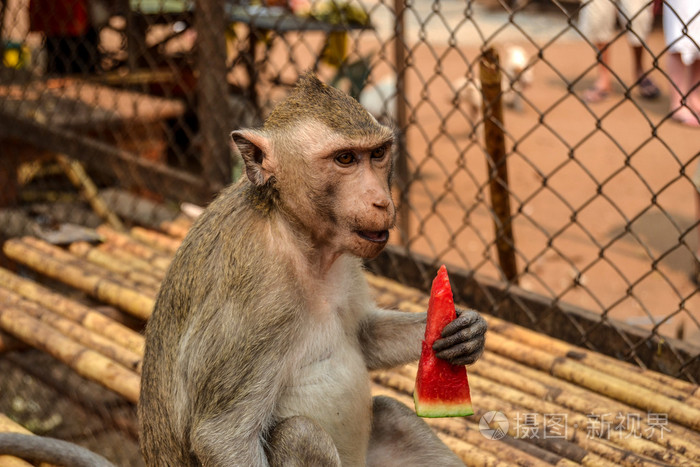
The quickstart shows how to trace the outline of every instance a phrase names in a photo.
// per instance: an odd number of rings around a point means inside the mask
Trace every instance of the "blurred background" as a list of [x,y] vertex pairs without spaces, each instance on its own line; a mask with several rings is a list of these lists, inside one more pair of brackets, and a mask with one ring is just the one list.
[[[693,180],[700,153],[700,130],[678,119],[673,94],[681,88],[667,68],[672,53],[663,32],[663,2],[648,1],[652,31],[640,39],[637,58],[629,44],[630,23],[622,16],[604,49],[583,31],[579,20],[586,0],[261,0],[4,0],[0,10],[0,240],[34,234],[56,245],[75,240],[105,222],[116,230],[159,226],[208,203],[222,187],[241,176],[241,162],[228,140],[231,130],[260,124],[273,105],[285,96],[300,74],[308,70],[359,99],[379,120],[392,124],[400,134],[394,192],[399,211],[398,224],[387,252],[367,265],[371,270],[422,290],[428,290],[437,264],[448,265],[459,302],[538,331],[697,384],[700,380],[700,297],[698,293],[698,191]],[[0,357],[8,375],[0,384],[2,410],[30,420],[35,399],[51,401],[51,395],[26,396],[40,387],[22,385],[37,362]],[[96,398],[92,408],[132,435],[135,428],[106,402],[79,383],[81,402]],[[611,87],[595,96],[585,94],[598,86],[602,59]],[[13,259],[3,256],[0,265],[30,276]],[[58,369],[50,377],[64,387],[73,376]],[[57,421],[45,416],[33,422],[44,433]]]

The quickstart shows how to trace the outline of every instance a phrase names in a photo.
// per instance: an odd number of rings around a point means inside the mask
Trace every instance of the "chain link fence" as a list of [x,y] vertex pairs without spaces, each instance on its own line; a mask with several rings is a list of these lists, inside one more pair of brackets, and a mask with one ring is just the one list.
[[[698,193],[693,177],[700,152],[698,65],[687,66],[673,45],[689,38],[665,38],[663,17],[677,17],[683,34],[698,27],[700,19],[678,9],[676,2],[642,2],[643,10],[629,12],[618,0],[383,0],[258,2],[199,0],[5,0],[0,3],[0,187],[2,238],[41,233],[67,223],[91,227],[107,222],[115,226],[156,225],[177,215],[179,202],[206,204],[221,187],[240,176],[240,163],[227,138],[232,129],[257,124],[306,69],[355,96],[378,117],[395,125],[400,136],[395,195],[399,209],[399,226],[385,255],[368,266],[409,285],[427,289],[437,264],[448,264],[460,302],[589,348],[694,382],[700,383],[700,298],[697,293]],[[612,7],[610,33],[604,40],[590,35],[582,17],[602,3]],[[648,13],[649,34],[636,25]]]

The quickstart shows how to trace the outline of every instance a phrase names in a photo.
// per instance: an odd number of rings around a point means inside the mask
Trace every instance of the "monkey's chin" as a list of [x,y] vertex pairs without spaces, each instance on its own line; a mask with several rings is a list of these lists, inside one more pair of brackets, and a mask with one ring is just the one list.
[[372,259],[379,255],[384,248],[389,238],[389,233],[386,229],[382,231],[356,231],[355,233],[357,240],[353,249],[354,254],[365,259]]

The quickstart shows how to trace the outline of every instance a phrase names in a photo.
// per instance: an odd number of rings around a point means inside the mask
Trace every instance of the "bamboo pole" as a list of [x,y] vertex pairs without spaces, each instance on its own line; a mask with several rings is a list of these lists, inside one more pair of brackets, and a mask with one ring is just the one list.
[[160,269],[167,270],[170,260],[168,256],[163,253],[156,250],[151,247],[140,242],[129,236],[119,232],[105,225],[100,225],[96,230],[99,234],[104,236],[108,242],[127,251],[132,253],[141,258],[151,263]]
[[88,274],[103,277],[128,289],[143,290],[137,283],[123,276],[114,273],[75,255],[60,247],[47,242],[41,239],[29,236],[25,236],[21,240],[26,246],[35,250],[41,255],[62,263],[76,267]]
[[[470,387],[476,392],[490,394],[498,399],[505,400],[525,408],[531,413],[543,415],[548,414],[555,414],[564,415],[567,424],[570,428],[579,430],[583,434],[589,436],[591,432],[598,433],[603,437],[621,446],[630,452],[636,452],[648,457],[672,463],[686,463],[691,462],[688,458],[646,439],[631,432],[623,427],[618,431],[616,426],[607,426],[605,419],[598,419],[574,412],[558,404],[539,399],[516,389],[510,388],[475,375],[470,376]],[[597,410],[592,408],[593,416]]]
[[170,260],[163,258],[162,264],[160,266],[154,262],[150,262],[118,246],[111,243],[102,243],[97,246],[97,249],[116,258],[124,263],[129,264],[133,269],[148,273],[159,279],[159,281],[163,279],[167,270]]
[[115,213],[109,209],[99,194],[98,189],[84,169],[81,163],[62,154],[58,154],[56,159],[68,178],[74,186],[80,190],[87,201],[98,216],[108,222],[114,228],[118,230],[124,230],[124,225]]
[[[486,438],[471,424],[467,424],[463,419],[453,418],[424,419],[433,429],[463,440],[473,446],[478,446],[480,450],[485,451],[500,459],[507,459],[511,464],[524,465],[535,467],[546,467],[550,464],[514,447],[497,440]],[[372,383],[372,394],[376,396],[381,395],[391,397],[409,407],[414,407],[413,399],[395,390],[388,386]]]
[[192,224],[190,220],[185,220],[182,216],[172,221],[164,221],[160,224],[159,228],[172,237],[180,240],[184,239],[190,228]]
[[631,364],[552,338],[543,338],[542,334],[536,332],[495,317],[487,316],[489,327],[493,331],[534,348],[542,350],[550,354],[565,357],[573,358],[586,365],[611,375],[623,378],[635,384],[639,384],[672,398],[683,399],[688,397],[699,387],[688,382],[649,370],[642,369]]
[[514,341],[495,333],[490,333],[486,341],[486,349],[532,367],[548,372],[554,376],[625,403],[652,413],[667,414],[669,419],[694,430],[700,431],[700,411],[681,402],[643,387],[604,373],[586,366],[576,361],[556,356],[552,356],[540,350],[531,348],[524,348],[522,344]]
[[[567,382],[555,378],[545,373],[512,361],[488,351],[481,359],[480,364],[470,367],[470,372],[483,376],[497,383],[520,389],[534,396],[554,402],[584,415],[634,414],[637,410],[630,406],[591,392]],[[676,452],[683,452],[688,457],[696,461],[700,461],[700,434],[677,424],[669,422],[666,426],[670,432],[655,429],[642,417],[638,428],[645,434],[645,438]]]
[[69,247],[69,251],[75,255],[112,272],[119,274],[139,285],[152,294],[156,292],[159,287],[160,283],[157,277],[135,269],[130,264],[122,262],[120,259],[106,252],[93,247],[88,242],[74,242]]
[[[556,355],[550,355],[546,352],[535,348],[524,346],[522,342],[517,342],[498,333],[498,326],[494,326],[489,332],[486,342],[486,349],[515,361],[551,374],[556,377],[632,406],[643,409],[650,413],[667,414],[669,419],[695,431],[700,431],[700,410],[690,405],[645,387],[645,380],[641,380],[639,385],[587,366],[577,361]],[[401,302],[397,308],[411,312],[423,311],[424,307],[408,302]],[[537,335],[542,342],[553,339],[546,336]],[[493,322],[499,322],[492,317],[487,318]]]
[[[480,419],[488,410],[495,410],[509,415],[511,420],[534,413],[539,416],[533,428],[542,434],[545,427],[542,422],[544,414],[565,415],[567,429],[563,439],[570,443],[575,443],[587,452],[585,465],[610,465],[657,466],[659,461],[648,461],[649,457],[666,461],[675,461],[686,463],[693,462],[678,453],[670,452],[645,440],[629,439],[612,437],[617,433],[611,433],[611,439],[604,438],[610,434],[605,425],[569,411],[555,405],[498,385],[483,384],[483,380],[477,377],[470,376],[470,383],[472,391],[476,419]],[[373,381],[408,394],[412,393],[414,385],[416,369],[415,365],[408,365],[389,372],[379,372],[373,375]],[[561,454],[567,452],[569,456],[577,459],[582,455],[582,451],[571,452],[572,448],[566,443],[554,445],[559,438],[552,437],[548,439],[523,437],[518,431],[518,426],[511,424],[509,433],[515,437]],[[600,433],[602,437],[590,435]],[[551,443],[542,445],[545,441]]]
[[154,298],[124,286],[111,279],[87,272],[74,264],[69,264],[43,254],[21,239],[10,239],[4,245],[3,250],[8,257],[18,262],[26,265],[47,276],[60,281],[78,289],[97,299],[121,309],[142,319],[147,319],[151,314],[154,304]]
[[132,237],[156,249],[169,255],[175,254],[181,243],[181,240],[173,238],[155,231],[139,227],[133,227],[130,231]]
[[20,296],[0,287],[0,302],[50,326],[81,345],[94,350],[119,363],[130,370],[140,373],[142,356],[128,350],[122,347],[105,337],[90,331],[75,322],[55,314],[35,303],[27,301]]
[[[9,433],[32,434],[29,430],[11,420],[11,419],[2,413],[0,413],[0,433]],[[7,455],[0,455],[0,466],[5,467],[32,467],[33,464],[16,457]],[[46,464],[41,464],[42,467],[49,466]]]
[[[518,431],[518,425],[509,423],[509,435],[522,442],[529,443],[537,448],[556,453],[561,456],[565,453],[571,457],[578,460],[584,465],[602,465],[606,466],[623,465],[645,466],[654,467],[656,463],[646,463],[638,456],[628,451],[623,451],[618,447],[612,448],[607,441],[579,435],[582,431],[572,425],[567,430],[565,439],[566,443],[551,441],[549,445],[545,444],[539,439],[524,437]],[[512,419],[519,414],[528,414],[521,405],[488,394],[475,391],[472,399],[475,404],[475,415],[467,419],[479,420],[489,411],[493,410],[510,415]],[[409,365],[390,372],[379,372],[373,375],[373,381],[411,395],[414,385],[416,365]],[[535,427],[541,433],[545,430],[540,418]],[[582,450],[576,450],[567,443],[575,443],[588,453],[584,454]]]
[[55,292],[32,281],[20,277],[0,267],[0,283],[6,288],[31,301],[35,302],[60,315],[81,324],[86,328],[110,339],[125,348],[139,355],[143,354],[145,345],[143,336],[129,328],[78,302],[69,299]]
[[99,383],[134,403],[138,402],[140,380],[140,376],[101,354],[85,347],[64,336],[49,326],[31,317],[11,308],[0,308],[0,326],[20,339],[34,347],[53,356],[75,370],[81,376]]

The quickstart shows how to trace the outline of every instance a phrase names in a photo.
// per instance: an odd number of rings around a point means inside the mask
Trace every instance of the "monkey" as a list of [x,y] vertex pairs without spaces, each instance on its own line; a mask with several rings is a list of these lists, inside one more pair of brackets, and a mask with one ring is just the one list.
[[[145,331],[146,343],[138,408],[141,450],[148,466],[265,466],[464,465],[413,411],[393,398],[371,396],[369,371],[405,364],[419,359],[427,314],[381,309],[374,305],[364,273],[363,260],[375,258],[387,243],[397,215],[391,192],[396,131],[377,122],[356,100],[307,71],[259,127],[235,130],[230,138],[243,160],[246,175],[222,190],[196,220],[172,260]],[[472,364],[483,352],[487,322],[474,310],[461,310],[435,345],[438,357],[460,365]]]

